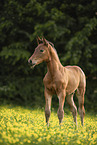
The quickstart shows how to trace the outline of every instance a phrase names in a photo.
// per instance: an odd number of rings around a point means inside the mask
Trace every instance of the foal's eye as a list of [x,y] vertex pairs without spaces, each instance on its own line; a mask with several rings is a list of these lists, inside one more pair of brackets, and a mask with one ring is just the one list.
[[40,52],[41,52],[45,51],[41,49]]

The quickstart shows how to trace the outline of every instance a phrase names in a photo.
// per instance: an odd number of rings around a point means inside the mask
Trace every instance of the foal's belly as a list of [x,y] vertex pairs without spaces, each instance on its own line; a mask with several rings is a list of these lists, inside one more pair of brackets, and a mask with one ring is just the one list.
[[78,88],[79,84],[79,82],[75,80],[76,81],[70,82],[69,82],[66,88],[66,92],[68,95],[72,93]]
[[68,78],[68,82],[66,88],[66,93],[70,94],[74,92],[78,87],[79,86],[80,78],[77,72],[73,73],[75,74],[71,73],[67,76],[70,76]]

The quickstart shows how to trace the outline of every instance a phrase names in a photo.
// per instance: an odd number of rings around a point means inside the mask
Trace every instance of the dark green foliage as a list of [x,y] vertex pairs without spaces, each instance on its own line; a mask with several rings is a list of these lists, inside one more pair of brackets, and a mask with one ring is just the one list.
[[[85,102],[86,100],[85,106],[91,108],[97,108],[95,103],[97,100],[97,55],[97,4],[96,0],[87,0],[89,1],[81,0],[73,0],[75,1],[67,0],[62,1],[56,0],[51,0],[53,1],[45,0],[46,1],[40,0],[8,0],[0,2],[0,96],[1,100],[6,100],[18,102],[22,104],[29,104],[29,103],[33,105],[37,104],[41,104],[41,106],[44,106],[43,84],[42,80],[46,72],[46,65],[42,64],[38,66],[33,70],[30,69],[27,62],[28,58],[33,54],[34,49],[37,45],[36,40],[37,34],[41,37],[44,36],[50,41],[54,43],[55,47],[58,52],[61,61],[63,65],[79,65],[84,71],[86,75],[87,79],[87,88]],[[95,102],[90,106],[91,102]],[[56,100],[55,104],[57,102],[57,98]]]

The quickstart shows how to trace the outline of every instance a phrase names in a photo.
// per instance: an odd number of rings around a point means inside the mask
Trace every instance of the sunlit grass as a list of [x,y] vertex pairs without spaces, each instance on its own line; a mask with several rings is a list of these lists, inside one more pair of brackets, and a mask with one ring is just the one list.
[[85,118],[84,122],[84,127],[81,126],[80,119],[78,115],[78,129],[75,129],[75,125],[73,123],[72,115],[70,114],[64,114],[64,119],[62,124],[60,127],[59,124],[57,114],[58,113],[53,111],[51,114],[50,121],[50,126],[48,127],[46,126],[44,113],[44,109],[29,109],[21,107],[13,107],[9,105],[10,106],[1,106],[0,109],[0,144],[3,145],[23,145],[36,145],[34,144],[41,145],[62,145],[60,144],[67,145],[71,145],[75,144],[75,145],[79,144],[84,145],[84,144],[88,145],[97,144],[97,116],[95,115],[86,115]]

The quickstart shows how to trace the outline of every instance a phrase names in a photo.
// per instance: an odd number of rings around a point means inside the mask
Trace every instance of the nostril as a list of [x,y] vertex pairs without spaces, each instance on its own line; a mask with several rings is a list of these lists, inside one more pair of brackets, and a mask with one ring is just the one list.
[[30,60],[30,63],[32,63],[32,60]]

